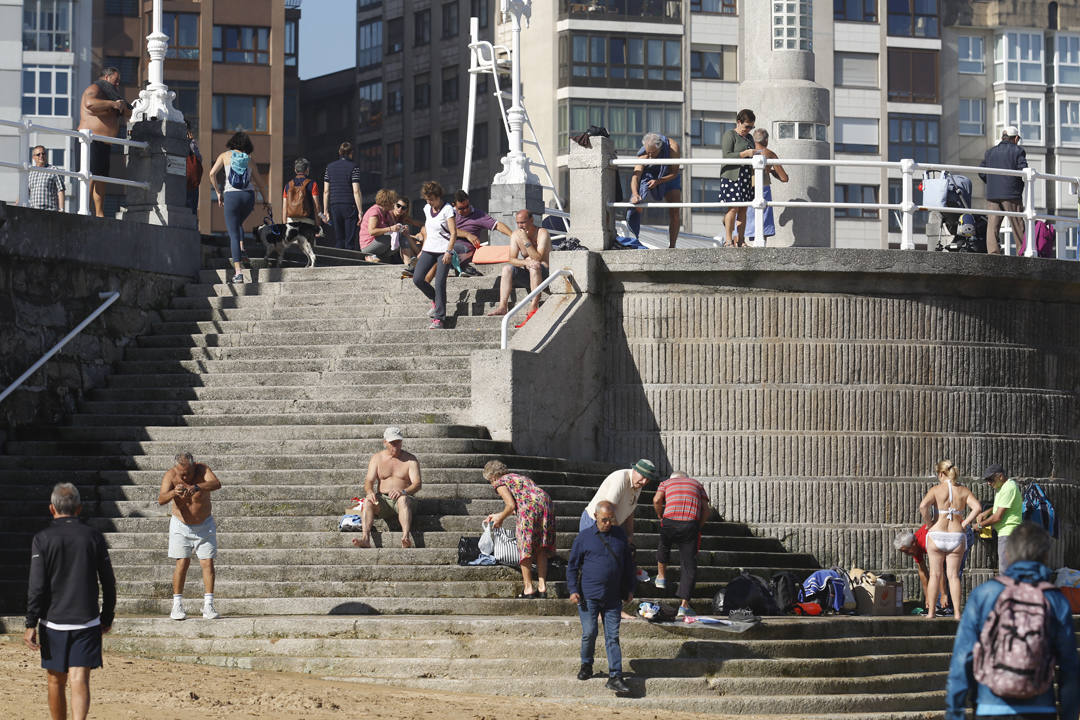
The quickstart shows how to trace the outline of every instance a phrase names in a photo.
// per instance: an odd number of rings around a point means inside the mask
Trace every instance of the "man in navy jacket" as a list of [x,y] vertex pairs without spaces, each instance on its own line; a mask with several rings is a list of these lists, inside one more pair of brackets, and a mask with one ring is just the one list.
[[[1017,212],[1022,210],[1022,198],[1024,187],[1024,181],[1021,177],[980,173],[979,177],[986,185],[987,209]],[[1025,150],[1018,145],[1021,139],[1018,128],[1014,126],[1008,126],[1003,129],[1000,143],[986,151],[981,166],[995,169],[1022,170],[1028,167]],[[987,254],[1001,254],[998,238],[998,232],[1003,217],[999,215],[992,215],[988,217],[987,238]],[[1020,217],[1009,217],[1013,233],[1013,241],[1018,249],[1024,234],[1023,222]]]
[[636,582],[636,572],[625,532],[615,524],[615,509],[610,501],[601,501],[595,510],[596,525],[580,532],[573,542],[567,572],[568,587],[571,601],[577,604],[582,627],[581,664],[577,677],[582,681],[592,677],[595,643],[598,632],[598,618],[602,613],[609,677],[606,687],[618,693],[627,693],[629,689],[622,677],[621,649],[619,643],[619,629],[623,602],[632,600]]
[[[975,688],[975,717],[1003,717],[1076,720],[1080,711],[1080,665],[1069,603],[1062,593],[1048,589],[1044,594],[1052,617],[1049,639],[1060,674],[1059,697],[1061,712],[1058,716],[1053,687],[1033,698],[1021,699],[1000,697],[973,678],[973,649],[1004,585],[997,580],[990,580],[976,588],[971,595],[957,629],[946,690],[946,720],[964,720],[969,690]],[[1037,583],[1051,580],[1051,570],[1046,566],[1050,545],[1050,537],[1043,528],[1033,523],[1023,523],[1009,537],[1006,551],[1011,563],[1003,573],[1017,582]]]

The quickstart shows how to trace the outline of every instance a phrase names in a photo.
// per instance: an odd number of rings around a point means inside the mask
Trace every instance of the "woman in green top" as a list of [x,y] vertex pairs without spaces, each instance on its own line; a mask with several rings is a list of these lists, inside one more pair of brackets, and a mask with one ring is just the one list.
[[[726,131],[722,139],[723,158],[749,158],[755,154],[755,145],[750,133],[755,127],[755,114],[750,109],[743,109],[738,112],[736,128]],[[753,171],[750,165],[724,165],[721,169],[721,176],[719,197],[722,202],[750,202],[753,198],[752,178]],[[729,208],[724,218],[726,246],[741,247],[745,245],[745,237],[739,237],[735,232],[736,221],[740,224],[745,234],[747,208],[743,206]]]

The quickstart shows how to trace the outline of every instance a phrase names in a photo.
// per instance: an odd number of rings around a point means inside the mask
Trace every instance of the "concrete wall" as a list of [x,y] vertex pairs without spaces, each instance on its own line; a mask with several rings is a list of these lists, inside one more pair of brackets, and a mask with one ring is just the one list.
[[7,387],[61,338],[101,304],[98,292],[119,291],[122,297],[0,405],[0,441],[18,426],[57,422],[65,414],[73,412],[85,392],[101,384],[113,363],[123,358],[124,349],[156,319],[156,313],[196,275],[201,264],[200,243],[196,232],[14,207],[0,208],[6,221],[0,228],[0,389]]

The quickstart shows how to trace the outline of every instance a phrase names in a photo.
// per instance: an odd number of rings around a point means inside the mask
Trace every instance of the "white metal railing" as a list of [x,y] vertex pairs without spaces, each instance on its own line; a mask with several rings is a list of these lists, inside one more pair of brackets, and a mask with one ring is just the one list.
[[[1080,177],[1064,176],[1039,172],[1031,168],[1015,170],[936,163],[918,163],[910,158],[898,161],[794,158],[769,159],[760,154],[749,158],[615,158],[610,165],[617,167],[631,167],[639,165],[750,165],[755,173],[754,200],[747,202],[641,202],[636,204],[628,202],[609,202],[609,206],[615,208],[731,208],[748,207],[755,212],[755,244],[764,248],[766,242],[763,217],[765,208],[770,207],[887,210],[901,213],[901,249],[914,250],[914,213],[921,211],[991,215],[1023,218],[1026,224],[1026,237],[1034,237],[1034,225],[1037,220],[1080,225],[1080,218],[1037,212],[1035,181],[1040,180],[1067,184],[1072,195],[1080,194]],[[902,197],[900,203],[858,203],[788,200],[766,200],[763,195],[765,171],[772,165],[827,167],[874,167],[900,170],[902,178]],[[917,171],[943,171],[1021,177],[1025,182],[1022,211],[1013,212],[987,209],[916,205],[913,200],[913,182]],[[1028,242],[1024,254],[1027,258],[1035,256],[1034,242]]]
[[76,327],[59,341],[26,371],[0,394],[0,403],[31,376],[67,343],[85,328],[115,302],[119,299],[120,293],[116,291],[99,293],[99,298],[105,301]]
[[89,130],[73,130],[33,124],[28,119],[21,122],[0,120],[0,127],[10,127],[19,130],[19,158],[27,158],[30,149],[29,138],[31,133],[60,135],[74,138],[80,142],[80,165],[81,171],[77,172],[55,167],[36,167],[30,161],[14,162],[0,160],[0,168],[16,169],[20,174],[20,187],[19,204],[25,206],[29,203],[28,174],[31,170],[64,176],[79,178],[81,181],[79,191],[79,215],[90,215],[90,192],[89,185],[91,181],[107,183],[147,190],[150,183],[90,174],[90,142],[98,142],[144,149],[148,148],[148,143],[96,134]]
[[515,305],[503,316],[501,326],[501,334],[500,349],[506,349],[508,344],[508,338],[509,324],[512,317],[519,312],[532,300],[536,297],[556,279],[561,276],[573,277],[573,271],[564,268],[554,271],[523,299]]

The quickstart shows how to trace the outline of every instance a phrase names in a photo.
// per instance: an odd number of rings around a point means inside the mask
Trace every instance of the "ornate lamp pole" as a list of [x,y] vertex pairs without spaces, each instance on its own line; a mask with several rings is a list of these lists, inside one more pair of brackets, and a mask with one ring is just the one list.
[[512,102],[507,114],[507,119],[510,129],[509,152],[501,161],[504,169],[494,177],[493,184],[539,184],[539,178],[530,171],[528,159],[523,150],[523,127],[525,115],[521,101],[521,72],[520,57],[522,17],[527,21],[531,20],[531,10],[532,0],[502,0],[501,11],[504,17],[509,16],[512,23],[511,68]]
[[169,37],[162,32],[162,0],[153,0],[153,9],[152,32],[147,37],[147,47],[150,60],[148,67],[148,84],[141,92],[133,107],[132,116],[134,120],[166,120],[176,122],[184,122],[183,114],[172,105],[176,94],[169,90],[163,80],[163,64],[167,50]]

